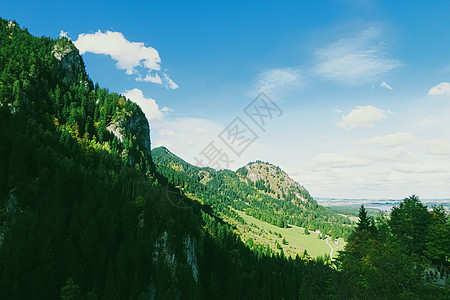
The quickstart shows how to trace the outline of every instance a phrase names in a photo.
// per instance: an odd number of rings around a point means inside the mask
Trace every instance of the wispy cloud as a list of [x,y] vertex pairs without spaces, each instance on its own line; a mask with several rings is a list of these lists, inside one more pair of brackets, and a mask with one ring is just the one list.
[[400,65],[399,61],[395,59],[389,58],[388,54],[383,45],[382,35],[379,29],[372,27],[359,32],[356,36],[348,38],[343,38],[316,51],[316,55],[318,62],[314,69],[316,73],[328,79],[351,85],[361,85],[371,81],[392,70]]
[[257,87],[258,91],[268,93],[277,88],[288,85],[294,85],[298,84],[301,77],[299,69],[291,68],[278,68],[280,69],[275,69],[261,73],[259,76],[258,86]]
[[389,85],[384,81],[380,84],[380,87],[383,87],[387,89],[392,90],[392,87]]
[[[92,34],[80,34],[74,44],[79,49],[81,54],[88,52],[98,54],[109,55],[116,63],[117,68],[125,71],[127,75],[137,74],[136,80],[141,81],[162,84],[170,89],[175,89],[179,87],[170,79],[166,73],[161,70],[161,60],[158,51],[152,47],[147,47],[141,42],[131,42],[126,39],[122,33],[118,32],[107,31],[103,34],[100,30]],[[137,68],[142,68],[146,70],[145,76],[141,75]],[[161,78],[159,74],[164,77],[164,82]]]
[[167,74],[163,73],[164,78],[166,81],[167,87],[171,89],[176,89],[180,87],[170,78],[169,77]]
[[146,82],[150,82],[158,84],[162,84],[162,82],[161,78],[158,74],[150,75],[152,74],[148,74],[143,78],[139,75],[136,79],[136,81]]
[[336,123],[336,126],[347,130],[357,128],[369,128],[374,126],[378,122],[386,118],[388,113],[371,105],[365,106],[358,106],[354,109],[350,111],[347,115],[343,115],[340,121]]
[[384,150],[374,149],[352,148],[344,152],[338,153],[322,153],[314,157],[311,166],[317,169],[328,170],[334,168],[346,168],[363,167],[380,163],[381,162],[385,162],[392,163],[390,162],[403,163],[412,163],[418,161],[418,156],[404,147],[393,147],[395,148],[382,149]]
[[355,144],[368,145],[382,145],[388,147],[393,147],[402,146],[413,143],[415,142],[415,138],[409,133],[401,132],[396,132],[396,133],[388,135],[382,136],[378,136],[366,139],[362,139],[355,142]]
[[442,82],[435,86],[434,86],[429,90],[428,94],[431,95],[450,95],[450,83],[448,82]]
[[197,118],[181,118],[172,120],[165,119],[156,126],[159,129],[158,134],[153,140],[153,147],[163,146],[167,147],[172,151],[182,156],[186,160],[192,163],[195,163],[195,159],[207,144],[217,138],[217,133],[223,131],[223,126],[213,121]]

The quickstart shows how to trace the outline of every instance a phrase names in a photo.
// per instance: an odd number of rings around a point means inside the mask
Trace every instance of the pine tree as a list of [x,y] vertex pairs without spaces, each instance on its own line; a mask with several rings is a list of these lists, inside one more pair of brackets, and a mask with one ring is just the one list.
[[70,277],[66,280],[66,284],[61,289],[60,298],[63,300],[76,300],[81,299],[80,287],[76,284],[75,283],[71,277]]
[[425,206],[420,202],[418,196],[413,195],[403,200],[398,207],[394,207],[391,214],[391,218],[389,222],[392,232],[406,248],[409,253],[422,254],[426,247],[429,237],[429,226],[432,221],[432,217]]
[[365,205],[361,205],[359,212],[359,219],[357,224],[356,231],[362,231],[369,230],[369,227],[370,229],[372,223],[370,218],[367,216],[367,212],[364,206]]

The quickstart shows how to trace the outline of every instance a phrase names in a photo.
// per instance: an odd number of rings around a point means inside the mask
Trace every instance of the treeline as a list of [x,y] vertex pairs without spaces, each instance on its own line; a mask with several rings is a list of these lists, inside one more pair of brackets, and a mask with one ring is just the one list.
[[251,216],[279,227],[286,227],[290,224],[308,228],[313,231],[317,229],[326,234],[347,238],[351,231],[351,221],[324,207],[319,205],[312,198],[307,191],[303,191],[303,195],[308,201],[292,204],[293,194],[289,191],[283,200],[260,192],[262,186],[268,186],[263,182],[259,189],[251,180],[244,180],[242,168],[237,173],[229,170],[216,171],[210,168],[200,168],[189,164],[171,153],[163,147],[152,149],[152,155],[157,171],[175,185],[183,189],[184,193],[194,195],[205,203],[210,205],[219,213],[229,215],[231,208],[242,211]]

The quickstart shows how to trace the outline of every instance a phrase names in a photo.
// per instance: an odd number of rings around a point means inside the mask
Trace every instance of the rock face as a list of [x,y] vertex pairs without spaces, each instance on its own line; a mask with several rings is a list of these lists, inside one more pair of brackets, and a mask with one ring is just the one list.
[[262,192],[271,196],[275,196],[280,195],[280,197],[285,198],[285,195],[291,194],[293,199],[291,201],[295,202],[298,201],[304,202],[310,199],[311,197],[306,189],[297,182],[291,178],[282,170],[278,167],[268,163],[262,162],[253,162],[255,163],[250,163],[244,167],[245,171],[242,169],[239,173],[254,183],[259,187]]
[[151,162],[151,151],[150,130],[148,122],[144,114],[136,106],[136,110],[124,110],[116,112],[116,113],[110,123],[105,129],[112,133],[121,143],[125,143],[130,140],[140,150],[135,153],[129,153],[129,150],[125,151],[121,156],[127,156],[130,164],[132,165],[139,162],[140,157],[143,156]]
[[77,48],[73,45],[69,39],[63,37],[56,40],[54,47],[52,51],[53,56],[60,62],[60,67],[63,71],[64,77],[69,83],[73,83],[77,80],[82,79],[76,77],[76,74],[84,73],[85,67],[82,58],[79,53]]
[[134,134],[137,138],[137,142],[141,149],[146,150],[150,153],[151,146],[150,137],[150,128],[147,120],[144,114],[141,111],[140,114],[133,113],[130,117],[126,118],[122,123],[122,127],[125,132],[129,134]]

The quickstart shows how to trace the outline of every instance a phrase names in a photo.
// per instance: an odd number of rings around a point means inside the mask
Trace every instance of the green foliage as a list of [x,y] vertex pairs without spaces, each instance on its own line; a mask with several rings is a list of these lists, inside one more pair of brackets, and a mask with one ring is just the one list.
[[[140,170],[149,171],[153,166],[151,160],[148,122],[137,104],[130,101],[125,101],[123,97],[114,93],[110,93],[105,89],[95,88],[85,71],[84,64],[76,48],[69,39],[63,37],[56,40],[48,38],[36,38],[30,35],[26,30],[22,30],[17,23],[1,20],[0,37],[0,107],[4,107],[12,113],[17,113],[29,116],[33,116],[34,120],[46,129],[58,131],[62,140],[66,139],[69,135],[86,148],[92,147],[105,150],[112,154],[121,156],[122,160],[132,166],[138,163]],[[119,134],[113,134],[116,127],[125,129]],[[136,140],[136,134],[142,138]]]
[[397,207],[393,208],[389,224],[394,236],[398,238],[405,247],[406,251],[411,254],[422,255],[426,249],[426,245],[428,241],[429,229],[432,219],[432,218],[427,209],[419,200],[417,196],[414,195],[407,198]]
[[79,286],[75,284],[72,278],[68,278],[65,285],[61,288],[60,299],[63,300],[77,300],[81,299],[81,294]]
[[362,204],[359,211],[359,219],[356,226],[355,230],[359,232],[366,231],[371,232],[373,235],[376,231],[375,224],[373,217],[369,217],[365,208]]
[[[378,219],[378,224],[374,226],[373,219],[369,218],[363,206],[361,208],[358,226],[349,238],[345,251],[341,252],[337,263],[341,278],[340,284],[344,298],[353,299],[441,299],[441,288],[429,286],[424,290],[424,271],[429,263],[425,254],[426,245],[429,238],[425,233],[429,232],[431,214],[438,220],[435,224],[443,224],[445,213],[438,209],[430,214],[415,195],[405,199],[398,207],[394,208],[389,221],[381,215]],[[428,253],[439,256],[438,252],[443,254],[448,244],[444,244],[442,239],[437,239],[431,248]],[[415,246],[411,244],[411,239],[419,245]]]
[[[350,206],[336,206],[332,205],[334,206],[329,206],[329,209],[340,214],[359,217],[359,209],[358,207]],[[365,208],[366,211],[368,216],[376,216],[379,212],[380,214],[380,210],[375,208]]]
[[[266,194],[271,190],[267,180],[259,179],[254,182],[241,177],[248,173],[247,167],[243,167],[236,172],[226,170],[216,171],[210,168],[200,168],[190,164],[173,154],[167,149],[163,147],[152,149],[152,155],[157,171],[167,178],[173,186],[188,186],[184,190],[184,194],[191,194],[205,203],[213,206],[216,213],[235,218],[239,217],[230,208],[241,211],[260,220],[285,229],[290,224],[302,227],[307,227],[321,230],[323,232],[329,232],[337,236],[347,237],[352,229],[347,225],[351,224],[349,219],[341,216],[325,207],[319,205],[312,198],[306,190],[298,189],[295,192],[305,199],[305,202],[294,201],[296,197],[292,191],[280,199],[275,195]],[[278,172],[282,171],[278,168]]]
[[445,211],[442,205],[433,207],[433,211],[431,213],[431,221],[429,225],[426,246],[425,255],[433,262],[439,264],[443,264],[450,261],[450,219],[448,215]]

